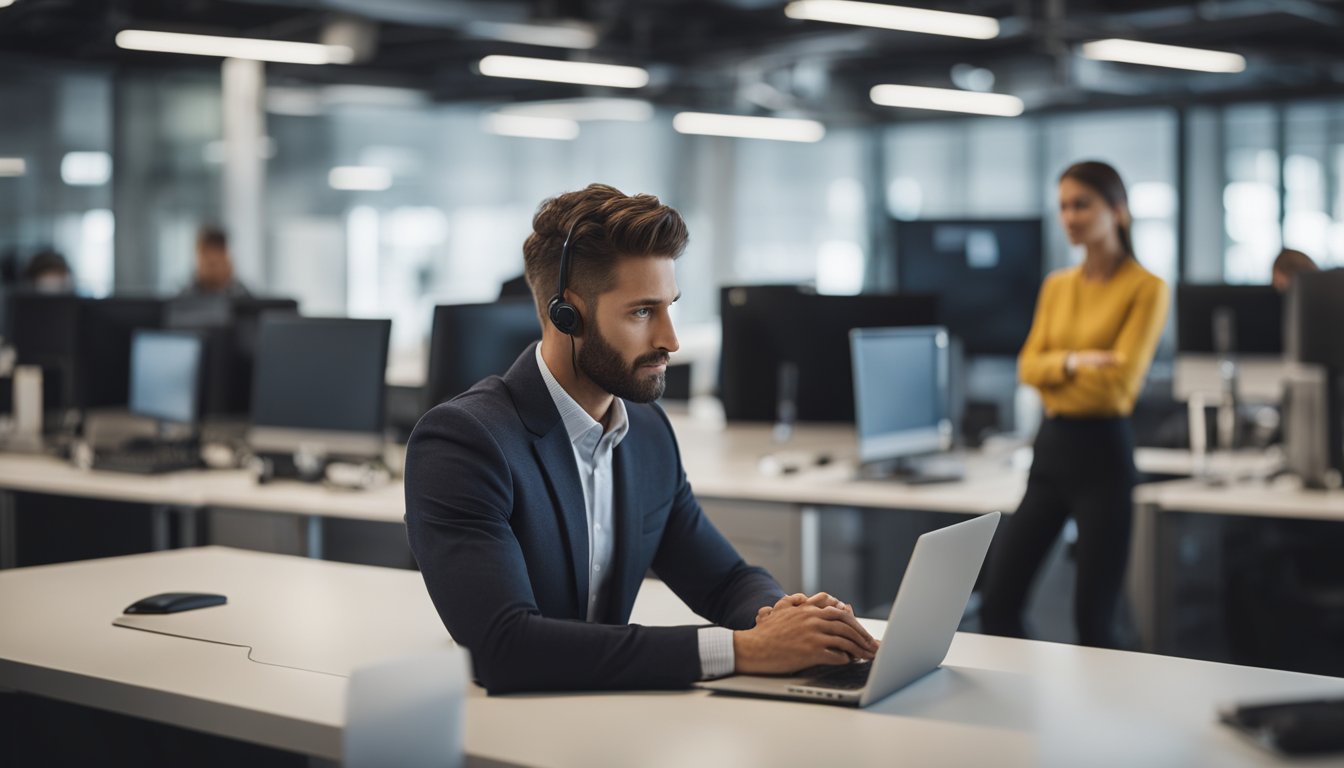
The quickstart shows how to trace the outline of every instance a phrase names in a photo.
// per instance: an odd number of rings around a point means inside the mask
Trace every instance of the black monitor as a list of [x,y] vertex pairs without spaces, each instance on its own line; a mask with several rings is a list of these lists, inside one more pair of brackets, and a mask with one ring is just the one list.
[[162,328],[165,300],[156,298],[112,297],[103,299],[86,299],[81,302],[79,316],[77,378],[77,401],[82,408],[124,407],[128,404],[133,334],[138,329],[157,329]]
[[[1283,353],[1283,304],[1281,296],[1272,286],[1244,285],[1202,285],[1180,284],[1176,293],[1177,346],[1179,353],[1190,354],[1232,353],[1246,355],[1279,355]],[[1231,326],[1224,331],[1220,325],[1220,316],[1229,318]],[[1229,331],[1232,335],[1225,339],[1218,338]]]
[[488,376],[504,374],[529,344],[542,338],[536,306],[531,300],[513,299],[487,304],[439,305],[435,307],[431,334],[426,392],[426,406],[431,407],[454,397]]
[[1042,219],[1013,220],[927,220],[894,222],[898,289],[903,293],[928,293],[938,296],[942,324],[959,340],[966,355],[1017,356],[1030,330],[1043,274]]
[[862,464],[884,463],[946,450],[951,447],[953,434],[950,412],[950,344],[948,330],[939,326],[903,328],[858,328],[850,332],[859,455]]
[[129,409],[132,413],[167,423],[195,425],[199,420],[204,361],[204,341],[200,335],[189,332],[149,330],[134,331],[131,343],[129,361]]
[[1344,474],[1344,268],[1300,274],[1295,277],[1287,296],[1284,345],[1289,359],[1295,362],[1320,366],[1324,369],[1326,390],[1325,409],[1325,427],[1330,467]]
[[730,286],[721,289],[720,313],[722,338],[719,372],[719,392],[727,419],[737,421],[774,421],[782,415],[786,420],[848,422],[855,418],[848,333],[853,328],[930,325],[938,323],[938,300],[931,295],[877,294],[851,296],[818,295],[802,287],[790,285]]
[[43,410],[50,414],[78,407],[77,377],[80,298],[70,295],[57,295],[18,291],[10,296],[11,329],[17,364],[39,366],[43,373]]
[[280,313],[262,313],[257,340],[249,442],[258,453],[293,453],[305,448],[330,456],[381,457],[384,437],[384,383],[392,321],[381,319],[307,318]]
[[296,315],[299,308],[295,300],[286,298],[241,298],[222,296],[184,296],[170,300],[166,306],[164,326],[169,329],[192,330],[202,333],[206,341],[206,387],[203,396],[203,414],[209,417],[245,417],[250,413],[257,331],[260,316],[268,311]]

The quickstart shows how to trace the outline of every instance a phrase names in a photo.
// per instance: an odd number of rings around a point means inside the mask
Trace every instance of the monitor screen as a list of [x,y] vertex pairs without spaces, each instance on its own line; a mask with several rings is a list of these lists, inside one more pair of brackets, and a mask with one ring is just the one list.
[[258,298],[242,298],[222,296],[185,296],[169,300],[165,310],[164,326],[173,329],[190,329],[202,332],[206,340],[206,384],[203,396],[203,413],[208,417],[244,417],[250,412],[254,362],[259,318],[264,312],[279,312],[297,315],[297,302],[292,299]]
[[795,285],[729,286],[721,290],[720,314],[722,333],[718,391],[728,420],[773,421],[779,414],[781,400],[799,421],[851,422],[855,418],[848,333],[852,328],[929,325],[937,322],[938,301],[929,295],[879,294],[850,296],[818,295]]
[[883,461],[944,450],[951,445],[952,429],[949,413],[949,336],[945,327],[854,329],[850,335],[860,460],[865,463]]
[[1219,331],[1215,327],[1215,318],[1225,312],[1233,319],[1227,352],[1241,354],[1278,355],[1283,353],[1283,308],[1281,295],[1272,286],[1240,285],[1198,285],[1180,284],[1176,292],[1178,353],[1210,354],[1219,352]]
[[311,318],[267,312],[261,316],[256,351],[251,423],[255,426],[276,427],[297,430],[371,433],[381,436],[384,425],[384,384],[391,325],[391,320],[373,319]]
[[442,305],[435,308],[431,335],[427,384],[427,406],[431,407],[454,397],[486,377],[504,374],[528,345],[542,337],[536,306],[531,300],[507,299],[488,304]]
[[104,299],[85,299],[81,301],[79,321],[79,347],[77,369],[77,389],[79,405],[84,408],[125,407],[129,401],[130,364],[133,333],[138,329],[157,329],[162,328],[165,300],[154,298],[111,297]]
[[11,294],[9,302],[11,339],[16,351],[16,364],[40,366],[43,376],[43,409],[52,412],[77,407],[76,377],[80,300],[75,296],[42,294],[19,290]]
[[902,292],[930,293],[938,296],[942,322],[961,342],[966,355],[1017,356],[1029,332],[1043,275],[1042,221],[1038,219],[1015,220],[931,220],[894,222],[898,289]]
[[1290,358],[1297,362],[1322,365],[1337,375],[1344,372],[1344,269],[1333,269],[1327,271],[1300,274],[1294,280],[1288,295],[1286,345]]
[[191,424],[199,420],[204,343],[200,336],[187,332],[140,330],[133,333],[130,351],[129,408],[132,413],[168,422]]

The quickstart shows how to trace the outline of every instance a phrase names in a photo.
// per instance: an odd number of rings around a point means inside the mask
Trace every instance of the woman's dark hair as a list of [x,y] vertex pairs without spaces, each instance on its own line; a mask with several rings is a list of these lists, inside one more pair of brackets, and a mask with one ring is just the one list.
[[1109,164],[1098,161],[1082,161],[1069,166],[1060,176],[1059,181],[1071,179],[1087,186],[1097,192],[1117,214],[1117,233],[1122,247],[1128,256],[1135,258],[1131,229],[1132,223],[1125,186],[1118,172]]
[[72,273],[68,263],[61,254],[52,249],[48,248],[40,251],[30,259],[24,270],[23,277],[25,281],[33,283],[44,276],[49,275],[68,276]]

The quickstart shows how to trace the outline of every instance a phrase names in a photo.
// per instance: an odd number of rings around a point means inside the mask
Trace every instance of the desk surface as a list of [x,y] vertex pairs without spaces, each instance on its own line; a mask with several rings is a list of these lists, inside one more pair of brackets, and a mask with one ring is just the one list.
[[[1013,452],[970,453],[965,457],[965,481],[924,485],[854,479],[854,429],[847,425],[803,425],[784,447],[773,442],[770,425],[738,424],[726,427],[683,416],[673,418],[687,474],[697,495],[701,498],[824,506],[831,505],[889,509],[911,509],[976,514],[994,511],[1014,512],[1026,486],[1026,470],[1014,466]],[[199,470],[152,476],[81,470],[52,457],[3,453],[0,457],[0,488],[4,489],[187,507],[211,507],[401,523],[404,513],[404,491],[400,479],[367,491],[338,489],[293,481],[279,481],[259,487],[244,470]],[[1150,472],[1181,474],[1193,466],[1188,452],[1141,449],[1135,455],[1140,468]],[[759,469],[762,456],[806,465],[793,474],[769,475]],[[1235,457],[1231,465],[1249,470],[1264,463],[1256,457]],[[816,466],[815,456],[826,455],[828,464]]]
[[1279,518],[1344,520],[1344,490],[1320,491],[1303,489],[1289,477],[1270,484],[1259,482],[1236,482],[1225,485],[1211,485],[1199,480],[1180,480],[1139,486],[1136,490],[1135,502],[1165,511],[1175,511]]
[[[1269,766],[1277,762],[1214,722],[1215,706],[1228,702],[1344,693],[1341,679],[958,633],[944,668],[863,712],[814,704],[734,698],[700,691],[487,697],[475,687],[467,693],[467,750],[473,756],[538,766],[650,765],[757,766],[819,764],[887,766],[903,760],[920,765]],[[364,599],[399,608],[403,620],[385,624],[382,644],[345,657],[365,661],[443,641],[442,627],[422,614],[429,610],[419,574],[216,548],[202,548],[0,572],[0,603],[8,620],[0,623],[0,685],[331,759],[339,757],[345,679],[339,676],[249,662],[245,648],[114,627],[110,622],[134,598],[168,588],[216,587],[237,601],[264,600],[277,580],[329,595],[358,584]],[[635,616],[646,623],[682,623],[691,615],[663,586],[651,581],[640,594]],[[364,631],[365,613],[318,595],[333,647]],[[258,638],[278,628],[257,627]]]

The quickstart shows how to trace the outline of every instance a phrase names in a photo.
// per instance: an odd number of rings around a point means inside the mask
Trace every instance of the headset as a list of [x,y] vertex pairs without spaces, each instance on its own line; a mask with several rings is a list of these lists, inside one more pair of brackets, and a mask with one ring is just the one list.
[[574,336],[582,334],[582,320],[578,309],[563,298],[567,288],[571,242],[575,230],[582,218],[575,220],[568,231],[562,247],[560,261],[557,291],[548,304],[548,316],[555,327],[564,334]]

